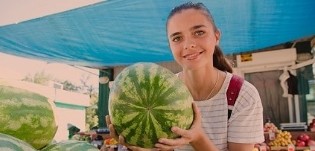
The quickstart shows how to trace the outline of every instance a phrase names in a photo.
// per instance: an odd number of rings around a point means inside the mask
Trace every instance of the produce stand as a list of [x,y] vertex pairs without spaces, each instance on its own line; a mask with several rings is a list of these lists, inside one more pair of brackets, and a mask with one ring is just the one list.
[[[304,133],[308,135],[312,138],[315,139],[315,132],[307,131],[292,131],[290,132],[292,136],[292,138],[290,139],[295,140],[296,140],[300,134]],[[265,142],[268,143],[270,142],[269,137],[269,133],[264,132],[266,133],[264,133],[265,137]]]
[[[297,140],[299,136],[299,135],[304,134],[306,134],[311,137],[310,138],[314,140],[315,138],[315,132],[307,131],[290,131],[291,137],[292,135],[291,140]],[[269,146],[270,150],[271,151],[287,151],[288,149],[288,147],[286,146],[280,146],[282,147],[276,146]],[[309,146],[301,147],[295,146],[295,151],[302,151],[309,150],[310,148]],[[269,138],[269,133],[264,132],[266,133],[264,133],[265,137],[265,143],[268,145],[270,141]]]
[[[273,151],[287,151],[288,149],[288,147],[270,147],[270,150]],[[295,147],[295,151],[303,151],[311,148],[307,147]]]

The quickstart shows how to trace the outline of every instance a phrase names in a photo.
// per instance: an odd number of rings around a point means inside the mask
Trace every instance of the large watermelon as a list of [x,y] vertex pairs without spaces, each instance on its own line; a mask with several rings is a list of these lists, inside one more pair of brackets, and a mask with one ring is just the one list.
[[0,133],[2,133],[10,135],[20,139],[30,144],[38,150],[51,142],[56,132],[57,128],[52,108],[47,98],[38,94],[34,93],[21,89],[8,86],[0,86]]
[[99,151],[99,149],[85,141],[69,140],[65,140],[67,141],[63,141],[53,144],[47,146],[43,149],[40,151]]
[[17,138],[13,137],[12,136],[0,133],[0,151],[36,151],[36,149],[32,147],[32,146],[25,142]]
[[177,126],[186,129],[190,128],[193,120],[193,116],[192,103],[193,99],[187,88],[177,76],[169,70],[163,67],[153,63],[146,63],[137,63],[126,68],[116,77],[111,88],[109,98],[109,113],[113,124],[118,134],[124,136],[127,143],[146,148],[152,148],[159,138],[176,138],[177,136],[171,132],[171,126]]

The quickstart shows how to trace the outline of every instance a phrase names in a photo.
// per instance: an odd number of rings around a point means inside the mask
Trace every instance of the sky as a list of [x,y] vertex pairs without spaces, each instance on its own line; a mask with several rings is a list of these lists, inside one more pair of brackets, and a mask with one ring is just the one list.
[[28,20],[60,12],[92,4],[102,1],[103,0],[0,0],[0,26],[17,23]]
[[67,80],[74,84],[81,85],[80,80],[85,77],[89,77],[88,83],[93,85],[94,87],[98,87],[98,83],[99,79],[98,77],[99,73],[99,70],[95,69],[82,67],[78,66],[71,66],[66,64],[56,63],[48,63],[44,61],[31,59],[9,55],[4,53],[0,53],[0,78],[6,80],[4,79],[15,80],[19,80],[23,79],[26,75],[33,75],[37,72],[45,71],[45,74],[52,75],[53,79],[57,79],[63,81]]

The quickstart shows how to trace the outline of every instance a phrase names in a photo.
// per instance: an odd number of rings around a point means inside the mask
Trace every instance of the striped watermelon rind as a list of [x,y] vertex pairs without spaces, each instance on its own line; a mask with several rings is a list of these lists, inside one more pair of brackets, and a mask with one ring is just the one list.
[[50,103],[48,102],[48,98],[38,94],[30,92],[26,90],[13,87],[9,86],[0,86],[0,133],[7,134],[20,139],[28,143],[37,149],[41,149],[52,141],[55,135],[57,128],[54,115],[53,110]]
[[57,143],[51,144],[41,150],[42,151],[99,151],[99,149],[89,143],[85,141],[71,140],[66,140]]
[[191,125],[193,120],[193,116],[192,103],[193,99],[188,89],[178,77],[168,69],[153,63],[148,63],[142,62],[127,67],[116,77],[110,91],[109,102],[109,115],[117,133],[125,137],[125,141],[130,144],[146,148],[153,148],[159,138],[177,138],[178,136],[171,132],[171,126],[177,126],[184,129],[188,129]]
[[36,149],[34,148],[29,144],[19,139],[9,135],[0,133],[0,151],[36,151]]

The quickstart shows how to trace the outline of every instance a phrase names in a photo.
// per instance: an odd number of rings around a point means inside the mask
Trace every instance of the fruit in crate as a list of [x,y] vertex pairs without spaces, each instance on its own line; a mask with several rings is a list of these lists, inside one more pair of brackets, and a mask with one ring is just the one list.
[[302,141],[307,142],[309,139],[310,141],[310,136],[304,133],[303,133],[299,135],[297,139]]
[[296,142],[296,146],[301,147],[308,146],[309,141],[311,140],[309,135],[305,134],[306,133],[301,133],[297,138]]
[[0,85],[0,133],[7,134],[22,140],[28,143],[37,149],[41,149],[52,141],[54,137],[57,130],[57,126],[55,120],[53,109],[51,102],[49,102],[48,98],[39,94],[35,93],[22,89],[14,87],[1,85],[1,82]]
[[305,147],[306,145],[307,144],[303,141],[299,140],[296,141],[296,146],[299,147]]
[[104,142],[105,145],[116,145],[119,143],[113,138],[107,138],[109,139],[105,139]]
[[276,133],[276,137],[275,140],[270,141],[269,144],[271,146],[279,147],[283,146],[284,147],[289,145],[290,144],[294,144],[291,139],[292,137],[291,133],[287,131],[283,131],[279,130],[277,134]]
[[124,69],[115,79],[110,92],[109,99],[109,114],[112,122],[118,134],[124,136],[126,143],[144,148],[153,148],[155,143],[157,143],[159,138],[176,138],[180,137],[171,131],[171,126],[177,126],[184,129],[189,129],[193,120],[193,114],[192,105],[193,99],[188,89],[180,79],[173,73],[169,70],[153,63],[137,63]]
[[271,132],[269,131],[275,132],[275,133],[279,131],[277,127],[271,122],[266,122],[264,125],[264,132]]

